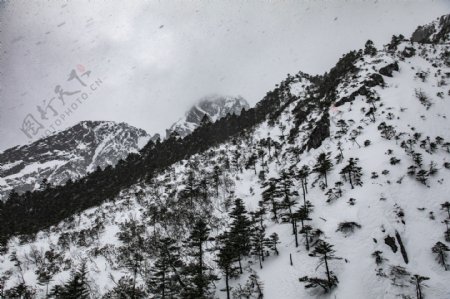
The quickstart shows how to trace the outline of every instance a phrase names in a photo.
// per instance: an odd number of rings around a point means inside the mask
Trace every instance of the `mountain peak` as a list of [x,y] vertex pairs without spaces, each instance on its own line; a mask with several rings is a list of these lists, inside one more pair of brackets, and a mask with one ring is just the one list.
[[227,96],[215,94],[210,94],[199,99],[197,103],[190,109],[186,112],[185,116],[173,124],[166,132],[166,136],[170,136],[174,132],[178,133],[179,136],[184,137],[193,132],[201,123],[204,116],[207,115],[212,122],[214,122],[224,117],[229,114],[234,114],[239,115],[243,109],[249,109],[250,107],[247,101],[242,96]]
[[50,183],[58,185],[64,183],[70,179],[74,180],[94,170],[99,166],[103,168],[109,165],[114,165],[121,159],[125,158],[131,152],[138,152],[149,140],[150,136],[147,132],[124,123],[118,123],[111,121],[81,121],[72,127],[26,145],[9,149],[0,154],[0,196],[14,188],[18,191],[33,190],[45,177]]

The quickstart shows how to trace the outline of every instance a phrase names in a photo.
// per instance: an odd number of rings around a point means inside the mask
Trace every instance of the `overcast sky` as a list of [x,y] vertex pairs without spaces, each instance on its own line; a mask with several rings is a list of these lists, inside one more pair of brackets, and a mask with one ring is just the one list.
[[[180,117],[199,98],[208,94],[242,95],[252,106],[289,73],[301,71],[313,74],[322,73],[332,67],[340,56],[349,50],[361,48],[367,39],[371,39],[379,46],[389,41],[392,34],[410,35],[417,25],[427,23],[439,16],[450,12],[450,1],[441,0],[411,1],[291,1],[287,0],[271,1],[236,0],[232,1],[110,1],[102,0],[80,1],[15,1],[0,1],[1,40],[0,79],[0,151],[12,146],[29,142],[54,129],[61,130],[83,120],[111,120],[128,123],[152,133],[161,132]],[[24,119],[35,124],[34,131],[21,131]],[[47,113],[41,115],[38,106]],[[54,91],[59,84],[60,91]]]

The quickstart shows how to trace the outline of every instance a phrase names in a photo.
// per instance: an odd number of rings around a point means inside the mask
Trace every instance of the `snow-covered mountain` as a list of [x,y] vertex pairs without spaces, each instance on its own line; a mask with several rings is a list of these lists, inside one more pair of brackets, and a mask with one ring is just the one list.
[[429,24],[423,26],[419,26],[413,33],[411,37],[411,41],[415,42],[428,43],[442,43],[449,42],[450,26],[450,15],[444,15]]
[[207,115],[213,122],[224,117],[228,114],[232,114],[239,115],[243,109],[248,109],[249,105],[245,99],[239,96],[235,97],[231,96],[214,95],[210,95],[204,97],[186,113],[184,117],[183,117],[173,124],[170,128],[166,130],[166,137],[170,136],[175,131],[179,136],[184,137],[193,132],[200,124],[204,116]]
[[[448,201],[450,174],[450,91],[450,46],[443,37],[431,43],[419,43],[396,36],[382,49],[377,49],[368,41],[363,49],[345,54],[330,71],[320,77],[301,73],[290,75],[253,108],[237,117],[229,117],[200,128],[184,139],[170,138],[164,142],[148,146],[148,159],[141,164],[136,160],[116,172],[101,172],[65,189],[37,192],[23,207],[7,202],[0,211],[5,219],[0,225],[13,227],[14,234],[0,256],[0,275],[7,299],[30,294],[39,298],[64,298],[64,292],[88,292],[92,298],[239,298],[329,298],[361,299],[428,298],[450,299],[450,274],[447,255],[450,245],[450,205]],[[28,204],[54,197],[53,204],[64,200],[73,205],[71,198],[84,197],[86,201],[100,198],[104,194],[101,203],[82,212],[75,208],[72,216],[32,234],[43,220],[39,216],[51,206],[30,208]],[[118,184],[123,184],[120,194],[111,199],[108,191]],[[208,147],[204,143],[221,134],[227,137],[225,142],[214,142]],[[438,33],[450,29],[444,21],[438,24]],[[199,218],[209,229],[198,229]],[[134,174],[138,178],[130,187],[129,180]],[[25,216],[17,222],[11,213]],[[162,160],[175,161],[165,168]],[[31,229],[19,225],[29,220]],[[97,186],[98,190],[90,192],[89,186]],[[190,155],[192,148],[201,149]],[[154,173],[142,172],[154,168]]]
[[119,160],[127,157],[129,153],[138,152],[148,141],[151,137],[144,130],[133,127],[125,123],[117,123],[109,121],[83,121],[72,127],[27,145],[12,148],[0,153],[0,196],[5,194],[13,188],[18,192],[30,191],[38,188],[44,178],[52,185],[59,185],[65,183],[68,179],[76,180],[95,170],[99,167],[103,168],[109,165],[115,165]]

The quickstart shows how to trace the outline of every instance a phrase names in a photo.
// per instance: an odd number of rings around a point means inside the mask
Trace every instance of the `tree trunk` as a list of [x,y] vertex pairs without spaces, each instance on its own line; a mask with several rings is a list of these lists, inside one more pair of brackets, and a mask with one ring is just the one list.
[[225,273],[225,281],[226,287],[227,299],[230,299],[229,281],[229,278],[228,269]]
[[444,254],[443,252],[440,252],[440,255],[439,253],[441,261],[444,267],[445,271],[447,271],[447,267],[445,259]]
[[350,170],[348,174],[349,178],[349,181],[351,185],[351,188],[354,189],[353,183],[352,182],[352,178]]
[[240,272],[240,274],[243,274],[243,272],[241,264],[241,254],[239,254],[238,260]]
[[[199,266],[200,264],[199,272],[198,274],[202,281],[203,281],[203,253],[202,242],[200,242],[199,249]],[[203,285],[201,285],[198,290],[202,298],[203,296],[204,291],[203,289]]]
[[418,299],[422,299],[422,296],[420,284],[417,280],[416,284],[417,292],[417,297]]
[[302,178],[301,182],[303,194],[304,205],[306,206],[306,195],[304,183]]
[[330,287],[331,285],[331,278],[329,269],[327,260],[327,256],[325,253],[324,258],[324,260],[326,268],[327,277]]
[[[291,219],[291,221],[293,233],[294,234],[296,233],[295,226],[295,221],[293,217],[291,206],[290,202],[288,205],[289,205],[289,216]],[[288,201],[289,203],[289,200]]]
[[136,280],[137,272],[137,265],[135,265],[133,276],[133,282],[132,293],[132,297],[130,298],[134,299],[135,297]]
[[306,242],[306,250],[309,251],[310,247],[309,242],[309,238],[308,231],[305,232]]
[[305,178],[304,181],[305,190],[306,194],[308,193],[307,178]]
[[275,222],[278,222],[277,210],[275,201],[272,198],[272,211],[274,215]]

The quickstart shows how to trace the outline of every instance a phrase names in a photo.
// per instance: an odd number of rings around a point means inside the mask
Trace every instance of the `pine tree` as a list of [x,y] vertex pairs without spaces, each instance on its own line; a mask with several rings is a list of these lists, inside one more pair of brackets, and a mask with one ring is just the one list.
[[260,227],[263,228],[264,226],[263,224],[266,213],[266,209],[262,200],[258,201],[258,209],[255,211],[254,216],[254,222],[258,222]]
[[319,261],[320,259],[319,266],[324,265],[326,270],[327,282],[324,286],[323,280],[319,278],[311,278],[305,277],[301,279],[301,281],[308,282],[310,287],[320,286],[325,289],[325,292],[329,290],[333,287],[337,285],[338,281],[337,277],[333,273],[329,268],[329,261],[333,259],[339,259],[334,254],[335,252],[332,245],[322,240],[320,240],[317,244],[312,253],[312,256],[319,256]]
[[221,270],[225,277],[225,285],[226,289],[225,290],[227,295],[227,299],[230,299],[230,289],[229,282],[230,278],[237,274],[238,269],[234,264],[236,260],[237,253],[234,244],[230,238],[229,233],[226,232],[217,238],[218,249],[219,251],[217,255],[217,265]]
[[414,285],[416,290],[416,295],[417,299],[423,299],[422,290],[422,289],[427,286],[424,283],[424,281],[431,279],[428,277],[426,277],[415,274],[416,275],[411,276],[410,283]]
[[261,165],[265,165],[264,157],[266,156],[266,153],[264,149],[263,148],[259,148],[257,153],[257,157],[261,159]]
[[[138,223],[135,219],[131,219],[126,221],[120,225],[120,231],[117,235],[118,239],[124,244],[118,248],[118,260],[120,265],[128,269],[132,273],[133,281],[133,291],[136,284],[138,274],[142,266],[144,259],[144,237],[145,229],[143,225]],[[132,292],[132,298],[134,298],[134,292]]]
[[210,230],[206,223],[203,219],[198,219],[195,224],[189,238],[185,243],[186,247],[190,249],[189,255],[195,259],[187,266],[184,273],[190,280],[183,295],[183,298],[202,299],[206,298],[210,295],[209,290],[209,286],[216,277],[208,272],[212,270],[204,263],[205,247],[206,243],[209,239]]
[[447,252],[450,251],[450,248],[444,244],[440,242],[437,242],[432,248],[432,252],[435,253],[436,257],[436,259],[440,265],[441,264],[444,268],[446,272],[447,270],[447,263],[446,265],[447,259]]
[[261,186],[265,189],[262,194],[262,199],[265,204],[270,204],[270,210],[273,214],[272,219],[276,222],[278,222],[278,214],[279,204],[277,200],[278,194],[277,186],[276,183],[277,183],[276,179],[272,178],[266,182]]
[[318,173],[320,177],[324,177],[325,183],[325,187],[328,187],[327,180],[327,173],[332,169],[333,165],[330,158],[330,154],[329,152],[327,153],[320,153],[313,168],[313,172],[314,172]]
[[259,225],[253,228],[253,232],[251,238],[251,254],[257,257],[259,262],[260,267],[261,269],[263,268],[262,263],[264,260],[264,253],[266,246],[266,241],[265,228],[264,226],[260,227]]
[[340,164],[343,161],[344,157],[342,147],[342,143],[343,142],[339,141],[337,143],[337,148],[339,151],[339,153],[335,156],[336,162],[336,164]]
[[229,236],[235,247],[237,254],[240,272],[241,274],[243,273],[242,268],[241,261],[242,257],[248,255],[250,251],[251,247],[250,241],[251,237],[251,222],[249,219],[242,199],[239,198],[234,201],[234,207],[230,213],[230,217],[232,220],[230,227],[230,232]]
[[364,54],[366,55],[375,56],[377,54],[377,50],[374,45],[374,44],[371,40],[367,40],[367,42],[365,44]]
[[347,181],[348,180],[350,184],[352,189],[354,189],[354,185],[362,186],[361,176],[362,176],[361,170],[362,168],[358,166],[358,163],[359,159],[357,158],[350,158],[347,165],[342,169],[340,173],[345,181]]
[[293,190],[294,184],[291,173],[286,171],[282,171],[278,180],[277,178],[277,189],[280,191],[276,194],[282,198],[282,204],[288,211],[289,218],[291,222],[292,226],[293,233],[295,236],[296,244],[298,247],[296,224],[295,217],[293,217],[293,207],[296,203],[296,196],[298,196],[298,191]]
[[248,160],[245,166],[247,168],[245,169],[253,168],[256,176],[257,173],[256,166],[257,159],[258,161],[258,156],[256,154],[252,154],[248,159]]
[[274,251],[277,256],[279,255],[279,252],[277,246],[280,242],[279,243],[279,238],[278,234],[274,232],[274,233],[271,234],[267,240],[266,238],[266,243],[267,247]]
[[196,176],[195,171],[191,169],[191,170],[188,171],[187,178],[185,182],[185,186],[184,193],[187,198],[188,198],[189,202],[189,206],[192,208],[199,194],[198,183],[195,176]]
[[306,195],[308,192],[307,185],[308,187],[308,182],[307,180],[310,173],[310,169],[309,166],[305,165],[303,165],[301,169],[299,171],[297,175],[297,178],[300,180],[302,188],[304,205],[306,202]]
[[300,233],[304,234],[306,249],[308,252],[310,247],[309,242],[309,231],[312,229],[311,226],[305,224],[305,222],[311,220],[309,217],[309,214],[312,206],[309,201],[304,205],[303,205],[296,211],[295,215],[296,219],[300,221],[301,223],[301,229]]
[[103,295],[102,299],[132,299],[130,298],[139,299],[145,299],[149,298],[145,291],[143,286],[136,287],[133,278],[126,275],[120,278],[116,284],[112,275],[110,275],[111,280],[112,280],[116,286]]
[[160,247],[158,249],[157,258],[151,270],[152,275],[149,280],[149,288],[153,294],[158,296],[162,299],[167,298],[171,298],[181,293],[181,289],[185,287],[185,285],[181,279],[179,272],[183,265],[183,263],[180,258],[179,248],[176,244],[176,240],[166,237],[159,240]]
[[59,268],[57,264],[57,261],[61,254],[56,253],[54,249],[49,249],[51,250],[46,251],[44,255],[44,260],[39,266],[38,264],[35,273],[37,277],[38,284],[46,287],[46,296],[48,296],[48,288],[49,284],[52,280],[53,276],[58,272],[59,272]]
[[[90,298],[90,292],[87,277],[88,272],[85,261],[80,266],[78,270],[72,272],[71,277],[68,282],[64,284],[64,286],[57,291],[57,298],[66,299],[86,299]],[[52,292],[55,293],[55,291]]]
[[205,113],[201,120],[200,125],[200,126],[205,127],[211,124],[212,122],[210,116]]
[[213,169],[212,180],[214,187],[214,188],[216,191],[216,196],[220,195],[219,194],[220,178],[223,172],[222,171],[220,167],[216,165]]

